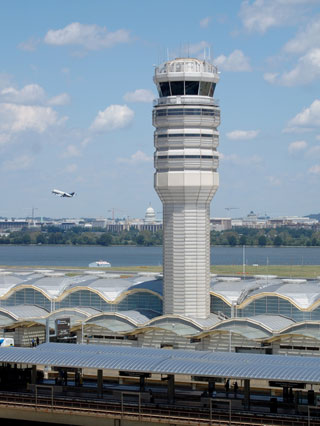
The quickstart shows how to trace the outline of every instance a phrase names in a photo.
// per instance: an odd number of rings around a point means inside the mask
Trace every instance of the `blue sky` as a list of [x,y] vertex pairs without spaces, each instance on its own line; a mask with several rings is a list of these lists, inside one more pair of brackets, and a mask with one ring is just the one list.
[[[215,93],[220,102],[222,119],[220,127],[220,187],[211,205],[211,216],[227,216],[227,207],[237,207],[231,211],[232,216],[246,215],[251,209],[260,214],[279,215],[302,215],[319,212],[320,150],[320,0],[199,0],[153,1],[147,0],[89,1],[14,1],[2,0],[0,19],[0,185],[1,195],[0,216],[19,217],[30,215],[34,206],[36,215],[56,217],[111,217],[110,210],[115,209],[115,216],[143,217],[150,202],[158,213],[163,209],[153,187],[153,154],[152,99],[157,95],[152,79],[155,66],[169,58],[186,55],[202,58],[209,53],[221,72],[221,78]],[[76,192],[74,199],[62,199],[51,194],[53,188]]]

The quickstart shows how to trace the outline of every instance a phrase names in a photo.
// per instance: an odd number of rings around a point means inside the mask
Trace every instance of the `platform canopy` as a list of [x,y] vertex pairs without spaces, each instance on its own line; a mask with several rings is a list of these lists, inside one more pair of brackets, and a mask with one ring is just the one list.
[[314,383],[320,383],[320,357],[305,357],[218,352],[174,350],[129,347],[105,345],[49,343],[45,343],[34,348],[0,347],[0,363],[12,363],[34,365],[44,365],[65,368],[82,368],[119,370],[128,372],[166,374],[241,379],[254,379],[279,380],[289,382]]

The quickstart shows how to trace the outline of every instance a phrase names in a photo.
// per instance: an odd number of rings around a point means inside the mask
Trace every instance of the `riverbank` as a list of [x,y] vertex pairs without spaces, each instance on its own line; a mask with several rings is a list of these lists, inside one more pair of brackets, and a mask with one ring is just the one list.
[[[211,265],[211,273],[214,274],[230,276],[238,276],[271,275],[287,278],[301,278],[314,279],[320,276],[320,265],[245,265],[245,270],[243,270],[243,265]],[[162,266],[143,265],[139,266],[122,266],[107,268],[91,268],[79,266],[37,265],[14,265],[0,265],[1,269],[16,271],[15,270],[23,271],[40,269],[47,269],[63,271],[67,271],[72,274],[82,273],[84,270],[123,273],[162,273]]]
[[[211,274],[237,276],[272,275],[276,275],[280,277],[295,278],[317,278],[320,274],[320,265],[256,265],[258,266],[250,265],[245,265],[245,269],[242,265],[211,265]],[[133,266],[129,267],[119,267],[109,268],[107,270],[118,271],[147,272],[157,272],[162,273],[162,267],[158,266]]]

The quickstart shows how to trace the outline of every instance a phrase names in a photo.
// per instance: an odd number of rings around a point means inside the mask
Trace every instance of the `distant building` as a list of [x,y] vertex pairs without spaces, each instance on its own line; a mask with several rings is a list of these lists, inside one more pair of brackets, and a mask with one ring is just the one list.
[[28,220],[24,219],[4,219],[0,220],[0,231],[7,231],[11,232],[15,231],[19,231],[24,228],[28,228],[30,226],[30,222]]
[[106,228],[106,227],[108,220],[103,218],[99,218],[95,219],[92,223],[92,227],[95,228]]
[[231,218],[210,218],[210,226],[211,230],[218,231],[218,232],[232,229],[232,222]]
[[147,223],[152,223],[156,222],[156,215],[154,209],[150,206],[146,209],[145,218],[144,222]]

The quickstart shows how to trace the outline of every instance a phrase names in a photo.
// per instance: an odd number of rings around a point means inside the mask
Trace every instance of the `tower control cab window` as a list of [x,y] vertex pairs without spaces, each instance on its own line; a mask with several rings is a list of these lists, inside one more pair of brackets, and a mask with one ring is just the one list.
[[208,82],[202,81],[200,87],[200,96],[209,96],[210,91],[212,83],[210,82]]
[[175,96],[184,95],[184,81],[178,81],[176,82],[171,82],[171,90],[172,96]]
[[160,96],[162,97],[166,97],[171,95],[170,92],[170,87],[168,82],[163,82],[161,83],[160,84],[160,92],[161,90]]
[[199,82],[197,81],[186,81],[185,84],[185,94],[188,95],[198,95],[199,87]]
[[191,95],[198,96],[196,95],[213,97],[214,91],[216,84],[214,83],[202,81],[203,82],[195,81],[176,81],[172,82],[159,82],[159,93],[160,97],[176,96]]

